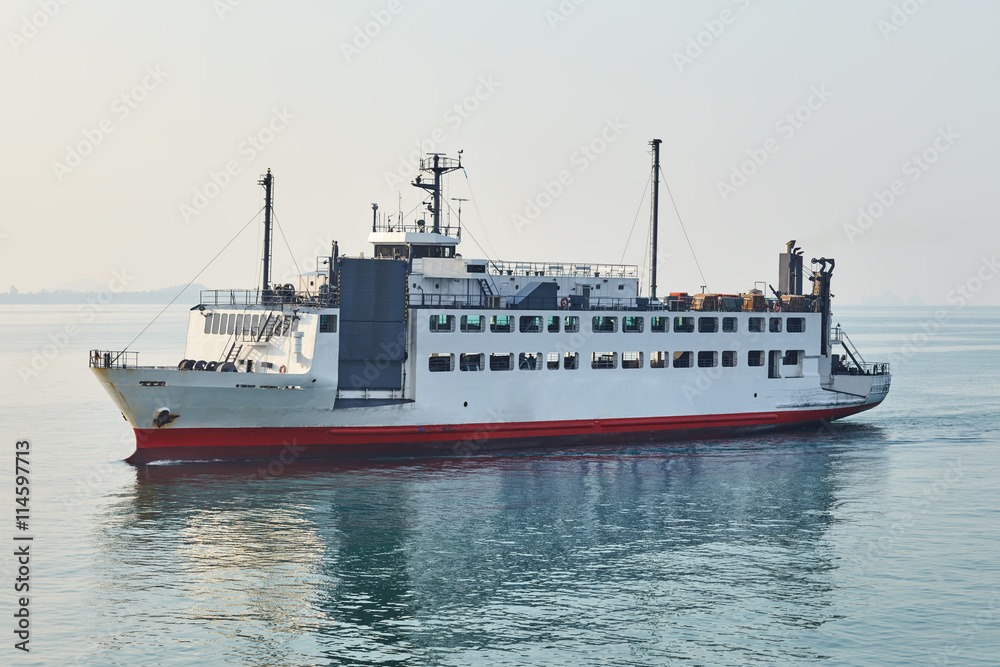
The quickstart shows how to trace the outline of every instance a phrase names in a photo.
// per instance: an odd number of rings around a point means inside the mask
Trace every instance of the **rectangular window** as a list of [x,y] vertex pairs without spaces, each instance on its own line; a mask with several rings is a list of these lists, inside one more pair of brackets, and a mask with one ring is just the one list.
[[478,315],[463,315],[460,319],[460,330],[463,332],[484,332],[484,316]]
[[542,329],[542,316],[520,316],[519,331],[522,333],[539,333]]
[[496,315],[491,316],[490,325],[490,331],[495,333],[500,332],[507,333],[513,331],[512,322],[512,317],[504,315]]
[[760,317],[750,317],[748,320],[748,331],[754,333],[763,333],[765,329],[764,328],[764,318]]
[[799,362],[799,351],[795,350],[790,350],[785,353],[782,363],[782,365],[790,366],[791,365],[797,365]]
[[723,318],[722,325],[722,329],[724,333],[734,333],[738,331],[738,323],[737,318],[733,317],[727,317]]
[[459,367],[460,371],[482,371],[484,368],[484,355],[481,353],[461,353],[459,361]]
[[429,356],[429,368],[430,372],[448,372],[454,369],[454,354],[438,354],[436,353]]
[[698,317],[698,329],[699,333],[714,333],[718,332],[719,321],[717,317]]
[[669,353],[664,351],[656,351],[651,353],[650,362],[651,368],[666,368],[668,365],[667,361]]
[[760,367],[764,365],[764,351],[760,350],[752,350],[747,352],[747,362],[749,367]]
[[674,368],[690,368],[693,364],[693,352],[689,351],[679,351],[673,353],[673,364]]
[[782,319],[779,317],[773,317],[769,319],[769,331],[772,333],[780,333],[782,330]]
[[548,370],[558,370],[560,366],[560,358],[558,353],[548,353],[546,357],[546,366]]
[[701,368],[710,368],[718,366],[718,353],[714,351],[699,351],[697,359],[698,367]]
[[218,334],[219,330],[219,326],[221,322],[221,314],[216,313],[209,317],[211,324],[211,334]]
[[333,314],[321,315],[320,316],[320,326],[319,333],[337,333],[337,315]]
[[213,315],[209,314],[209,315],[205,316],[204,329],[205,334],[211,334]]
[[529,370],[527,371],[541,370],[541,365],[540,361],[541,357],[541,353],[519,353],[518,366],[519,370]]
[[430,331],[435,332],[453,332],[455,325],[455,316],[451,315],[430,315],[429,321]]
[[226,333],[229,335],[232,335],[236,326],[237,318],[236,314],[230,314],[228,320],[227,329]]
[[547,331],[550,333],[559,333],[560,329],[560,316],[549,316],[547,319]]
[[489,361],[490,371],[509,371],[513,369],[513,353],[504,354],[492,353],[491,352]]
[[722,351],[722,366],[730,368],[737,366],[737,355],[736,351]]
[[643,367],[643,352],[622,352],[622,369],[639,369]]
[[244,315],[240,314],[236,316],[235,331],[236,335],[242,335],[243,327],[243,323]]
[[668,324],[669,318],[665,317],[651,317],[651,331],[656,332],[668,332]]
[[564,332],[569,333],[574,333],[579,332],[580,328],[580,318],[577,316],[566,316],[564,319]]
[[617,352],[594,352],[592,355],[592,359],[591,364],[593,369],[613,369],[617,367]]
[[252,318],[252,323],[250,335],[254,338],[257,338],[259,334],[260,316],[255,314]]
[[674,332],[694,332],[694,317],[674,317],[674,324],[673,328]]
[[787,320],[787,332],[792,333],[801,333],[805,332],[805,318],[799,317],[789,317]]
[[613,333],[617,331],[617,317],[596,316],[592,318],[592,332]]
[[622,331],[628,333],[642,333],[644,329],[644,317],[622,317]]
[[566,370],[575,370],[579,368],[579,354],[567,352],[563,357],[563,368]]

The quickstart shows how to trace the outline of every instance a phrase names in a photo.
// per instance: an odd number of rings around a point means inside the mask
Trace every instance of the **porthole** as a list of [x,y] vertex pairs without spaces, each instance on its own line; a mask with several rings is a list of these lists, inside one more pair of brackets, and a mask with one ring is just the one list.
[[468,403],[467,401],[463,403],[463,407],[468,407]]

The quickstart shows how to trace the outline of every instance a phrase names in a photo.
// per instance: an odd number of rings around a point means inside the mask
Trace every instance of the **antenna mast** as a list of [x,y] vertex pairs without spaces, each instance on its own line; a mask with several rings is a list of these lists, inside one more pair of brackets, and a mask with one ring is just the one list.
[[651,223],[651,263],[650,286],[650,300],[656,300],[657,276],[658,219],[658,191],[660,166],[659,157],[659,151],[661,140],[655,139],[650,142],[653,148],[652,182]]
[[272,231],[272,227],[271,223],[273,203],[273,177],[269,168],[266,174],[257,183],[265,188],[265,204],[263,266],[262,289],[262,298],[270,295],[271,291],[269,286],[270,282],[271,249]]
[[461,161],[462,151],[459,151],[459,156],[457,160],[445,157],[440,153],[429,153],[427,158],[421,160],[420,165],[421,172],[431,172],[434,176],[433,183],[424,183],[419,175],[415,180],[413,185],[431,192],[432,200],[427,206],[432,215],[432,233],[440,233],[441,212],[440,208],[441,192],[441,175],[462,168]]

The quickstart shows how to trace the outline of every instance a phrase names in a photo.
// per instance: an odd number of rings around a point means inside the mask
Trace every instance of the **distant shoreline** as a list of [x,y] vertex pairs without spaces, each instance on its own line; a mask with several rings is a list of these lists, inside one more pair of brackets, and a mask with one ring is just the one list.
[[166,304],[175,299],[180,303],[192,303],[199,299],[201,290],[208,289],[204,286],[199,284],[186,287],[181,285],[148,291],[126,291],[114,292],[110,290],[92,291],[57,290],[26,293],[0,293],[0,304],[7,305],[65,305],[98,304],[106,305],[119,304]]

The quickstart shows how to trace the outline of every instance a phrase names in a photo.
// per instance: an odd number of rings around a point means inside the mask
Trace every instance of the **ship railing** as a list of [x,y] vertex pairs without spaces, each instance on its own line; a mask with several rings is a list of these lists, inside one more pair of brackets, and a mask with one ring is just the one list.
[[857,375],[880,376],[886,376],[891,375],[890,364],[876,362],[872,363],[866,362],[859,363],[861,364],[848,363],[835,368],[833,372],[838,375]]
[[604,264],[509,261],[491,261],[488,265],[491,271],[500,275],[523,276],[570,276],[603,278],[638,278],[638,267],[634,265]]
[[261,305],[273,307],[287,304],[308,307],[336,307],[338,300],[338,294],[336,290],[331,290],[318,293],[304,292],[297,291],[291,288],[263,291],[259,289],[239,289],[201,290],[199,304],[204,306],[221,307],[233,306],[238,307]]
[[[421,233],[432,233],[434,232],[432,223],[424,221],[424,225],[417,222],[392,223],[380,220],[373,226],[373,231],[378,232]],[[439,226],[437,233],[454,238],[461,239],[461,226],[448,224]]]
[[133,369],[138,367],[138,352],[120,351],[111,351],[94,349],[90,351],[89,364],[90,368],[125,369]]
[[561,297],[526,297],[502,296],[481,294],[463,295],[431,294],[410,291],[409,307],[416,308],[471,309],[496,310],[552,310],[581,311],[613,310],[630,311],[674,311],[669,302],[651,302],[647,298],[607,297],[586,297],[574,295],[565,298],[565,306]]

